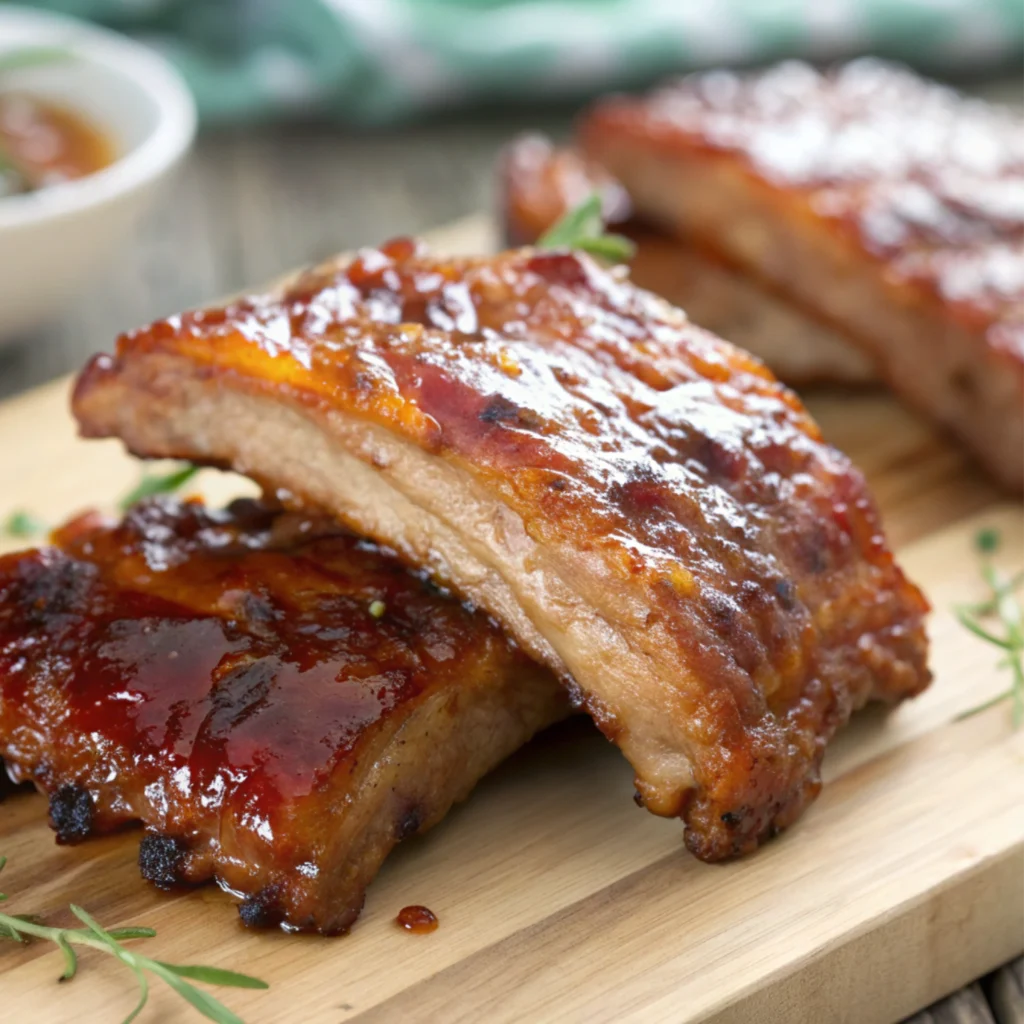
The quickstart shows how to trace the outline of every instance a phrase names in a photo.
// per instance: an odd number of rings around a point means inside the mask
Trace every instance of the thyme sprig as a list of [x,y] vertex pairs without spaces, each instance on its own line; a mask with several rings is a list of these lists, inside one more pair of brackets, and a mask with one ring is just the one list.
[[[71,903],[70,910],[85,927],[77,929],[58,928],[42,925],[35,915],[15,915],[0,913],[0,939],[22,943],[32,939],[42,939],[54,942],[63,953],[65,969],[59,980],[68,981],[75,977],[78,969],[76,946],[90,947],[113,956],[135,973],[139,991],[138,1003],[125,1019],[123,1024],[128,1024],[136,1018],[146,1004],[149,994],[148,973],[163,980],[204,1016],[220,1024],[244,1024],[238,1016],[212,996],[190,984],[188,979],[215,985],[264,990],[270,986],[261,980],[242,974],[213,967],[194,965],[178,965],[148,958],[123,946],[121,941],[155,937],[155,930],[144,927],[129,927],[106,930],[80,906]],[[0,872],[6,864],[6,857],[0,857]],[[7,894],[0,893],[0,902],[8,900]]]
[[595,192],[577,206],[563,215],[536,243],[538,248],[545,249],[568,248],[582,250],[610,263],[627,263],[635,253],[635,245],[631,240],[621,235],[606,232],[603,218],[601,196]]
[[1001,540],[997,531],[986,529],[978,533],[975,539],[975,548],[982,557],[981,576],[990,590],[986,599],[980,602],[956,606],[953,611],[961,625],[971,633],[1002,651],[998,666],[1010,670],[1011,684],[1005,691],[957,716],[957,721],[972,716],[1007,700],[1012,701],[1012,716],[1014,728],[1019,728],[1024,722],[1024,613],[1015,593],[1024,583],[1024,571],[1005,579],[992,564],[990,556],[998,550]]

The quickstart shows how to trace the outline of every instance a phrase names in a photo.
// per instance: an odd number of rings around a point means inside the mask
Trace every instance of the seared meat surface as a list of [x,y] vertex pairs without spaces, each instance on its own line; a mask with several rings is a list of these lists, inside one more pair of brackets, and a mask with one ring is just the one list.
[[14,781],[30,780],[49,795],[51,823],[63,843],[141,821],[148,831],[139,855],[143,874],[160,886],[215,880],[244,899],[239,911],[244,922],[332,933],[347,930],[361,910],[364,890],[395,843],[432,826],[493,766],[569,708],[559,684],[506,640],[494,625],[407,571],[369,542],[354,538],[332,520],[276,511],[255,502],[238,502],[223,512],[159,499],[137,507],[117,526],[90,514],[57,533],[52,547],[0,557],[0,752]]
[[510,244],[534,243],[563,215],[596,192],[602,196],[605,221],[635,241],[636,252],[631,262],[631,280],[683,309],[694,322],[758,356],[780,378],[795,388],[828,383],[863,385],[875,379],[870,359],[825,321],[810,314],[760,279],[745,273],[707,244],[650,228],[635,218],[628,195],[620,183],[599,165],[571,149],[556,149],[543,137],[532,135],[518,138],[505,149],[498,169],[502,222]]
[[584,119],[578,137],[583,151],[621,181],[640,217],[688,239],[706,240],[745,270],[833,322],[863,348],[896,394],[958,435],[992,474],[1019,493],[1024,482],[1024,119],[957,94],[896,67],[863,59],[826,74],[794,62],[748,76],[719,71],[692,76],[642,98],[614,98],[598,103]]
[[684,816],[689,848],[706,860],[742,853],[794,819],[817,790],[823,747],[853,709],[872,699],[896,701],[926,686],[925,599],[904,577],[887,548],[876,509],[859,472],[823,439],[799,400],[753,358],[688,323],[682,314],[579,253],[516,251],[488,259],[438,259],[401,240],[304,276],[285,291],[172,318],[120,338],[116,355],[97,357],[78,381],[73,406],[84,435],[121,437],[138,455],[182,457],[238,469],[290,500],[330,510],[358,532],[387,544],[493,614],[527,651],[553,668],[635,767],[639,798],[656,814]]

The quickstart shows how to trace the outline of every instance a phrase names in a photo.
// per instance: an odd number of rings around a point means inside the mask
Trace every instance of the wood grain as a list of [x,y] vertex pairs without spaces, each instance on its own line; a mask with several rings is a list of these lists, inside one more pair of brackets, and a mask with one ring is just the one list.
[[[3,879],[15,912],[36,911],[53,921],[70,921],[66,902],[76,899],[107,924],[144,923],[159,929],[150,954],[167,960],[212,962],[271,980],[270,992],[223,992],[224,1000],[251,1021],[541,1021],[888,1022],[904,1017],[1004,963],[1024,948],[1024,732],[1013,733],[1006,704],[958,722],[956,715],[1006,688],[991,648],[957,626],[950,606],[980,593],[972,537],[981,526],[996,526],[1006,538],[998,559],[1008,570],[1024,563],[1020,506],[1004,502],[956,449],[882,395],[822,395],[811,402],[828,436],[860,461],[876,489],[902,560],[932,599],[934,686],[921,698],[889,714],[874,709],[860,715],[828,751],[824,794],[797,827],[753,857],[730,865],[705,866],[684,855],[679,824],[657,819],[634,808],[629,765],[585,722],[570,723],[541,738],[493,774],[438,829],[396,851],[371,889],[365,913],[349,938],[332,940],[246,932],[237,925],[231,898],[211,888],[166,896],[143,884],[134,865],[137,835],[123,834],[72,848],[56,848],[45,825],[45,801],[29,793],[0,804],[0,848],[11,860]],[[112,442],[77,442],[66,409],[66,384],[59,383],[0,407],[0,479],[15,482],[0,499],[0,518],[13,507],[28,507],[53,520],[87,504],[108,504],[136,479],[139,469]],[[124,969],[86,953],[80,979],[58,987],[59,957],[44,945],[0,949],[4,1010],[12,1019],[113,1020],[131,1009],[130,978]],[[394,914],[408,903],[426,903],[442,924],[431,936],[410,936],[393,926]],[[476,249],[490,244],[489,225],[476,219],[449,233],[445,248]],[[149,1020],[190,1020],[178,999],[155,987]],[[237,477],[204,472],[200,486],[218,501],[238,489]]]

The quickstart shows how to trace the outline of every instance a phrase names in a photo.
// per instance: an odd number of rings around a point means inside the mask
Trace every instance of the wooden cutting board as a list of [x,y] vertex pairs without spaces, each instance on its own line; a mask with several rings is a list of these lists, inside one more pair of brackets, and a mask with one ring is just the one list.
[[[1024,950],[1024,730],[1014,734],[1006,703],[962,721],[955,716],[1007,687],[994,649],[965,632],[953,619],[951,605],[982,596],[972,538],[981,526],[995,526],[1005,538],[998,560],[1011,570],[1024,563],[1023,515],[971,467],[960,451],[882,394],[813,395],[810,404],[829,439],[850,453],[869,475],[904,566],[931,598],[934,684],[924,696],[888,714],[876,709],[861,713],[827,752],[823,795],[796,827],[752,857],[729,865],[705,866],[683,852],[679,822],[659,820],[633,806],[630,767],[585,721],[569,723],[540,738],[494,773],[436,830],[397,849],[371,888],[364,914],[349,937],[332,939],[249,932],[239,927],[231,898],[211,887],[167,896],[141,882],[135,862],[138,834],[129,833],[58,849],[45,824],[45,800],[25,793],[0,804],[0,851],[11,860],[0,882],[12,912],[38,912],[50,923],[71,923],[67,902],[80,902],[105,925],[146,924],[159,930],[145,952],[163,960],[212,964],[256,974],[272,984],[266,993],[219,989],[216,994],[250,1022],[505,1021],[842,1022],[894,1022]],[[0,514],[26,507],[53,522],[84,506],[109,503],[136,481],[140,469],[111,442],[79,442],[66,409],[66,380],[0,406]],[[128,970],[86,950],[78,979],[59,986],[60,956],[50,945],[0,947],[2,1019],[32,1021],[120,1020],[134,1005]],[[482,251],[492,244],[489,224],[477,218],[448,231],[442,244],[454,251]],[[398,909],[413,902],[430,906],[442,922],[431,936],[409,935],[392,923]],[[156,981],[144,1020],[167,1022],[198,1018]],[[233,476],[205,473],[201,485],[213,499],[228,497],[247,486]]]

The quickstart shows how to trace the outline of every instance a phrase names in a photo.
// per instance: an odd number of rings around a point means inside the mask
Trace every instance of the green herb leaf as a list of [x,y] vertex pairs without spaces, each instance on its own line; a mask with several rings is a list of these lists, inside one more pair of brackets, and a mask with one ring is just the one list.
[[59,980],[66,981],[73,979],[77,971],[77,956],[63,933],[55,937],[55,941],[62,951],[65,959],[65,970]]
[[536,243],[538,248],[545,249],[569,248],[583,250],[599,258],[615,263],[629,262],[635,252],[635,244],[624,236],[604,232],[601,196],[595,192],[576,207],[565,214]]
[[[119,939],[151,938],[156,934],[153,929],[133,926],[105,930],[91,915],[78,905],[70,904],[71,912],[87,927],[80,929],[64,929],[44,926],[30,915],[11,915],[0,913],[0,938],[22,942],[34,938],[53,941],[64,954],[65,969],[59,980],[66,981],[75,977],[79,965],[73,946],[82,945],[108,953],[124,963],[134,974],[138,982],[139,997],[134,1009],[125,1019],[124,1024],[134,1021],[147,1003],[149,992],[148,972],[162,979],[203,1015],[219,1024],[243,1024],[240,1018],[215,998],[189,984],[185,978],[221,985],[253,989],[266,989],[269,985],[256,978],[218,968],[195,965],[175,965],[151,959],[121,946]],[[6,864],[6,858],[0,856],[0,872]],[[0,893],[0,901],[8,897]]]
[[115,951],[119,951],[120,948],[115,940],[83,909],[75,904],[69,904],[70,908],[73,914],[81,921],[102,940],[112,947]]
[[159,961],[154,961],[167,970],[181,977],[216,985],[253,989],[266,989],[270,986],[262,980],[243,974],[213,967],[190,965],[177,965]]
[[[957,619],[963,627],[979,638],[1004,652],[1005,656],[997,664],[1010,670],[1011,686],[1000,694],[956,716],[956,720],[967,718],[1009,699],[1012,705],[1012,717],[1014,728],[1019,728],[1024,722],[1024,614],[1014,593],[1024,581],[1024,573],[1018,573],[1008,579],[1003,579],[991,562],[985,561],[981,567],[981,576],[989,590],[989,596],[983,601],[972,605],[955,607],[954,611]],[[998,549],[1000,542],[999,532],[993,529],[984,529],[975,536],[975,547],[985,557]],[[1002,636],[981,622],[982,618],[996,620],[1001,628]]]
[[126,512],[134,505],[148,497],[175,492],[189,482],[199,471],[199,467],[192,465],[188,465],[165,475],[148,474],[143,476],[137,485],[120,500],[119,507],[122,512]]
[[155,937],[157,933],[154,929],[143,927],[126,927],[110,930],[108,934],[113,938],[119,941],[140,938],[148,938]]
[[16,510],[4,522],[0,532],[10,537],[20,539],[26,539],[45,534],[48,530],[47,524],[30,512],[23,510]]
[[998,530],[991,528],[985,528],[978,531],[975,537],[975,546],[978,551],[983,554],[990,554],[995,552],[999,547],[1001,538]]
[[151,969],[156,973],[203,1015],[219,1024],[245,1024],[241,1019],[217,999],[205,992],[196,988],[160,963],[152,962]]
[[596,238],[603,232],[602,200],[599,194],[595,192],[577,206],[564,214],[537,242],[538,247],[548,249],[562,247],[572,247],[582,238]]

